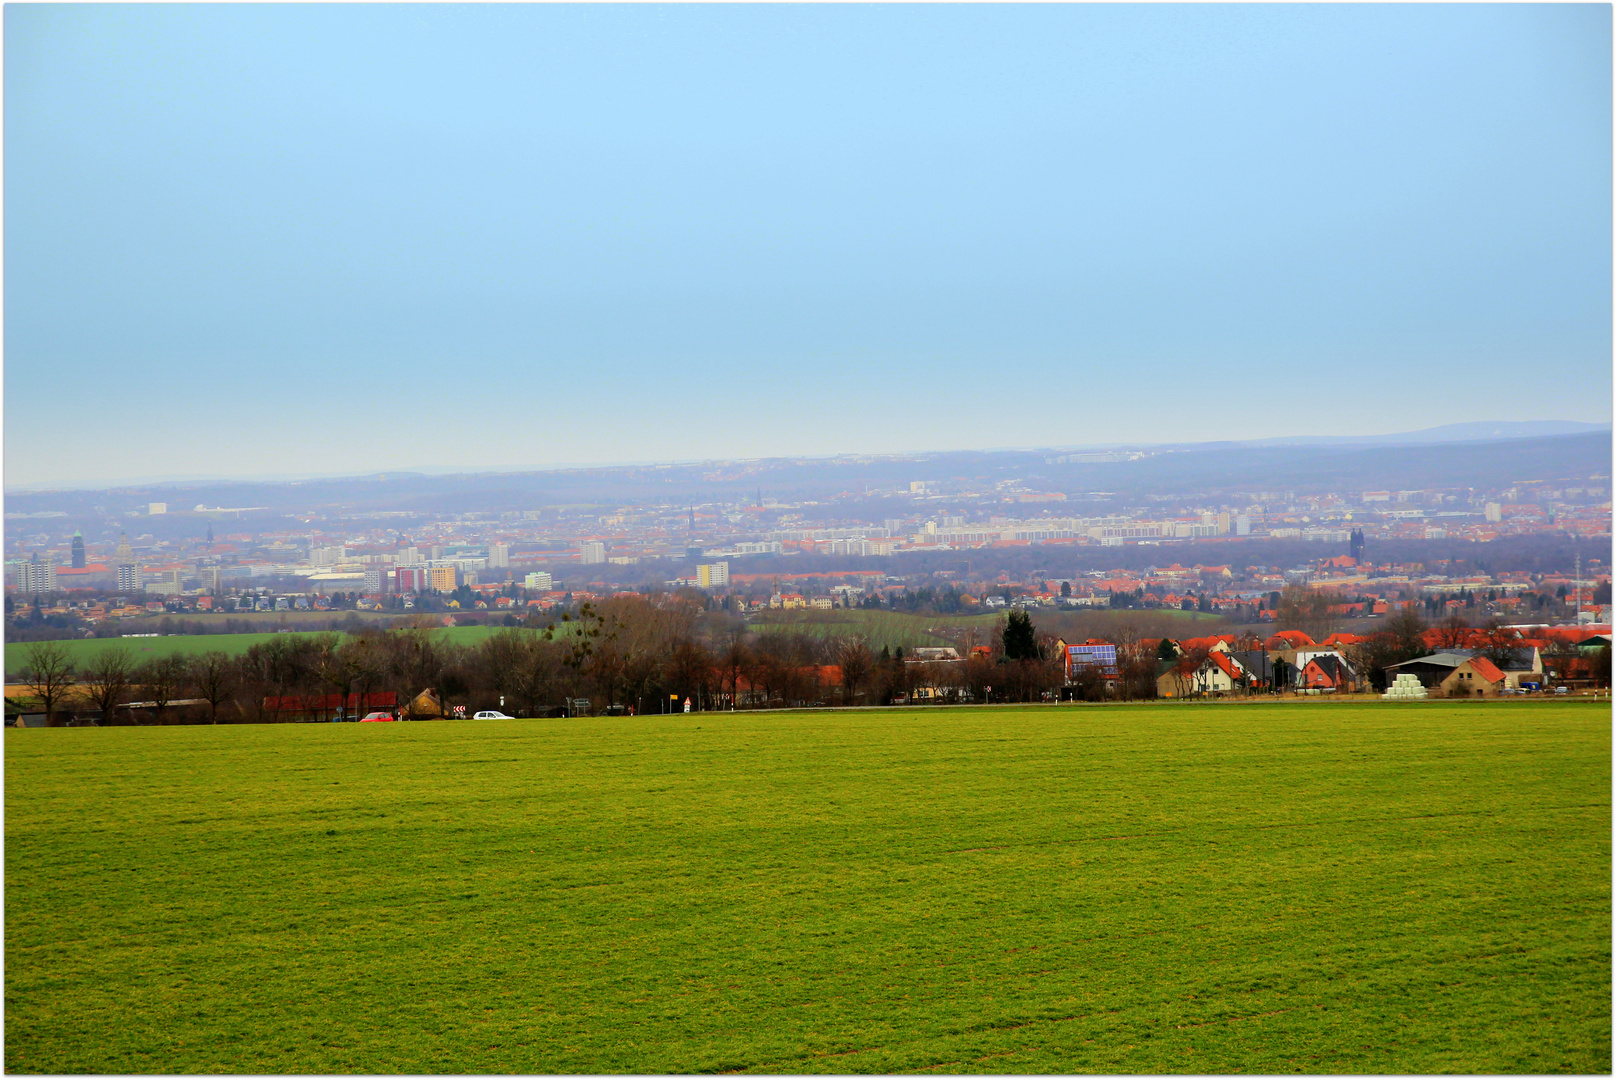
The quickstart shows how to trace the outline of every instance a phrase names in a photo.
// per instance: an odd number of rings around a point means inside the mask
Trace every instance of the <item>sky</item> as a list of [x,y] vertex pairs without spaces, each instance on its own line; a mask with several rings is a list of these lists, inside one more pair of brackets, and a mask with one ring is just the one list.
[[1397,432],[1480,419],[1610,421],[1612,384],[1611,6],[1607,5],[171,5],[7,4],[4,9],[4,476],[7,487],[149,478],[476,468]]

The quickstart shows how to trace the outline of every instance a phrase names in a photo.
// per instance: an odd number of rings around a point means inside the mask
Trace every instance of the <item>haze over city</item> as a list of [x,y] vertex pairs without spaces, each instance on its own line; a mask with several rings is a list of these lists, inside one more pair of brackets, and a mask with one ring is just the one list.
[[1610,9],[1606,6],[276,6],[9,5],[6,16],[6,486],[100,485],[151,478],[539,468],[570,464],[1383,434],[1467,421],[1610,421]]

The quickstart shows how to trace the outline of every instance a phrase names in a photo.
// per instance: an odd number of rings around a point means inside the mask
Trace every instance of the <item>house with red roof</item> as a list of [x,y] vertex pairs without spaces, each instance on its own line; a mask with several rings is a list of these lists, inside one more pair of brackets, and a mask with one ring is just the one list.
[[1460,663],[1439,685],[1443,695],[1451,697],[1476,696],[1496,696],[1507,681],[1506,674],[1485,657],[1477,656]]
[[1310,647],[1317,645],[1308,634],[1298,630],[1281,630],[1267,640],[1265,646],[1269,651],[1288,650]]
[[1350,692],[1352,685],[1350,669],[1343,657],[1331,654],[1316,654],[1309,657],[1300,672],[1298,680],[1301,689],[1325,692]]

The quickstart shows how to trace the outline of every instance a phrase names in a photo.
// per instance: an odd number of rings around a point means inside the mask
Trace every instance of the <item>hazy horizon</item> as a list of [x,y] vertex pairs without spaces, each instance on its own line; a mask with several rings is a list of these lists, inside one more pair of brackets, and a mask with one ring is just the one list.
[[536,469],[653,462],[1393,434],[1467,421],[1611,421],[1611,8],[1591,5],[1185,6],[777,6],[13,5],[6,7],[6,489],[210,478]]
[[5,492],[22,494],[218,483],[282,483],[359,478],[378,475],[428,476],[516,474],[591,469],[682,466],[750,461],[792,460],[821,461],[861,457],[890,458],[923,457],[962,453],[1066,452],[1088,450],[1217,447],[1227,444],[1269,443],[1294,447],[1320,442],[1430,435],[1453,429],[1490,427],[1522,429],[1501,431],[1491,439],[1480,432],[1466,431],[1451,439],[1409,440],[1409,447],[1443,442],[1502,441],[1580,434],[1612,429],[1609,422],[1596,424],[1565,421],[1490,422],[1448,425],[1411,432],[1385,432],[1368,435],[1315,434],[1252,440],[1212,440],[1191,443],[1130,441],[1085,444],[992,446],[937,448],[875,454],[854,451],[809,455],[763,455],[752,457],[611,460],[545,464],[384,467],[361,471],[280,472],[219,474],[201,473],[147,476],[95,477],[67,483],[6,484]]

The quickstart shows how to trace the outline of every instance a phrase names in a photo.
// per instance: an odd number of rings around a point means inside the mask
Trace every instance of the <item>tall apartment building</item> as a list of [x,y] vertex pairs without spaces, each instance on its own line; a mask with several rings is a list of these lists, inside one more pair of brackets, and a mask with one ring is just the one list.
[[320,547],[310,548],[310,561],[313,565],[320,566],[332,565],[343,561],[346,556],[346,549],[344,545]]
[[586,542],[581,545],[580,551],[581,555],[580,562],[585,565],[606,563],[607,559],[605,544],[601,542]]
[[526,588],[533,590],[548,591],[553,588],[553,582],[552,575],[547,572],[535,571],[527,574],[524,583]]
[[373,566],[366,569],[364,573],[364,592],[368,595],[385,595],[390,592],[392,572],[384,566]]
[[710,564],[701,564],[697,566],[697,580],[699,587],[704,589],[728,586],[729,580],[729,565],[726,561]]
[[395,573],[396,588],[399,593],[417,593],[429,587],[427,583],[427,569],[423,566],[400,566]]
[[1494,502],[1487,502],[1484,507],[1484,516],[1486,521],[1490,523],[1497,523],[1501,522],[1502,515],[1501,510],[1501,504]]
[[425,560],[421,551],[415,547],[401,547],[395,552],[394,563],[399,566],[415,566],[423,564]]
[[488,568],[508,568],[510,564],[509,559],[509,545],[504,543],[491,543],[489,549],[487,564]]
[[431,567],[426,571],[429,588],[445,592],[452,592],[457,586],[457,578],[458,572],[455,567]]
[[53,563],[48,557],[42,559],[37,552],[28,561],[20,563],[18,578],[21,591],[27,593],[40,593],[52,591],[56,588],[56,569]]
[[142,576],[138,566],[131,564],[117,565],[117,587],[120,592],[137,592],[143,589]]

